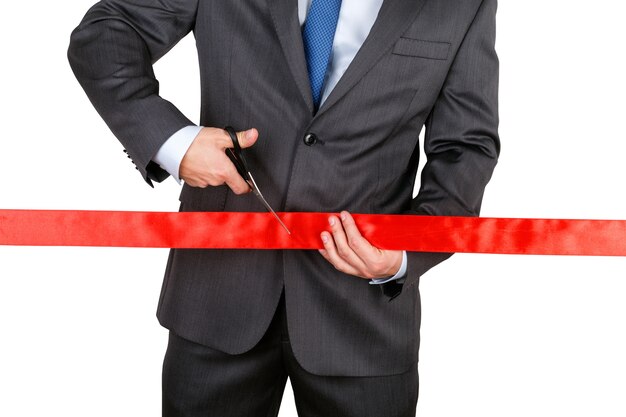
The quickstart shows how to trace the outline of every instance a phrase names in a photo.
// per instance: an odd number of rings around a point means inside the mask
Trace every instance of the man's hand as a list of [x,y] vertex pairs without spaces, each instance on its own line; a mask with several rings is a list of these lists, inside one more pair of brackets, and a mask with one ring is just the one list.
[[367,279],[390,277],[398,272],[402,263],[402,251],[381,250],[371,245],[360,233],[351,215],[344,210],[340,215],[340,219],[335,216],[330,216],[329,221],[332,233],[324,231],[321,236],[325,249],[319,250],[323,257],[327,260],[339,271]]
[[[250,191],[250,187],[240,175],[234,165],[225,153],[225,149],[234,147],[232,141],[226,130],[214,128],[202,128],[187,151],[181,162],[178,175],[190,186],[205,188],[209,186],[218,186],[226,183],[235,194],[243,194]],[[241,148],[248,148],[254,144],[258,138],[258,132],[255,128],[240,132],[236,132]]]

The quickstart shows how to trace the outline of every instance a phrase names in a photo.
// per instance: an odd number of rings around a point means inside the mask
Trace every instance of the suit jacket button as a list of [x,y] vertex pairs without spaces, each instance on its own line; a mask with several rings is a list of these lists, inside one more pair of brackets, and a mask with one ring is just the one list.
[[303,140],[305,145],[309,146],[313,146],[317,141],[318,139],[316,135],[312,133],[308,133],[304,136]]

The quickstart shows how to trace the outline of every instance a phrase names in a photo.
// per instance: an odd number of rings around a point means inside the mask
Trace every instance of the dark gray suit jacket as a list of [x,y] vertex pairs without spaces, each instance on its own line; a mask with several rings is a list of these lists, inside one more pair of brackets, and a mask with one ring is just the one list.
[[[261,135],[256,145],[246,152],[250,167],[270,204],[279,211],[311,211],[336,212],[345,209],[355,213],[403,213],[478,216],[482,194],[498,158],[498,59],[494,49],[496,0],[386,0],[368,37],[348,69],[318,112],[314,114],[295,0],[103,0],[92,7],[72,34],[68,55],[73,70],[93,104],[134,161],[143,179],[161,181],[168,175],[150,159],[174,132],[191,123],[175,106],[160,97],[152,65],[191,30],[195,35],[200,65],[202,104],[200,122],[204,126],[245,128],[256,127]],[[249,350],[261,339],[271,319],[284,285],[289,329],[293,352],[306,371],[322,375],[373,376],[405,372],[418,358],[420,312],[419,277],[449,254],[409,253],[406,283],[371,286],[367,280],[339,273],[315,251],[184,250],[170,252],[157,314],[161,324],[188,339],[234,354]],[[193,188],[185,185],[180,196],[182,211],[264,211],[253,195],[236,196],[226,187]],[[427,160],[418,197],[411,199],[419,157],[418,136],[424,124]],[[310,131],[319,139],[310,147],[302,139]]]

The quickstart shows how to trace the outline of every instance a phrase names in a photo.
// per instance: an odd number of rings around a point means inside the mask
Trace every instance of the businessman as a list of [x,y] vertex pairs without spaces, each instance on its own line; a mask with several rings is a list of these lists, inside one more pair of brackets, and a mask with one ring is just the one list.
[[[498,60],[495,50],[495,0],[105,0],[93,6],[72,34],[68,55],[74,73],[95,107],[150,186],[170,176],[183,181],[180,211],[264,211],[224,152],[233,144],[223,127],[234,126],[257,184],[276,211],[330,212],[328,230],[319,235],[325,249],[318,251],[230,250],[175,249],[170,251],[157,313],[160,323],[170,331],[163,369],[163,416],[276,416],[287,377],[291,380],[299,416],[415,416],[418,389],[417,371],[420,317],[419,278],[450,254],[384,251],[364,240],[350,213],[389,213],[475,216],[479,213],[482,196],[498,158]],[[152,65],[191,30],[196,38],[201,80],[200,126],[195,125],[172,104],[160,97]],[[424,125],[426,162],[417,196],[412,198],[419,159],[419,134]]]

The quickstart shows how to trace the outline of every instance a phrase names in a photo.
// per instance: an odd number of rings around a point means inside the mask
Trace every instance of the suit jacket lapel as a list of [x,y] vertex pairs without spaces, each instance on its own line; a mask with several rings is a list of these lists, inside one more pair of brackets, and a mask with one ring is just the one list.
[[306,61],[298,17],[297,0],[268,0],[270,12],[279,40],[296,83],[305,101],[311,112],[313,112],[313,102]]
[[[355,85],[388,50],[407,29],[410,24],[414,21],[426,0],[384,0],[377,18],[367,38],[357,54],[329,96],[318,111],[316,117],[328,110]],[[305,76],[306,74],[306,63],[305,65]]]

